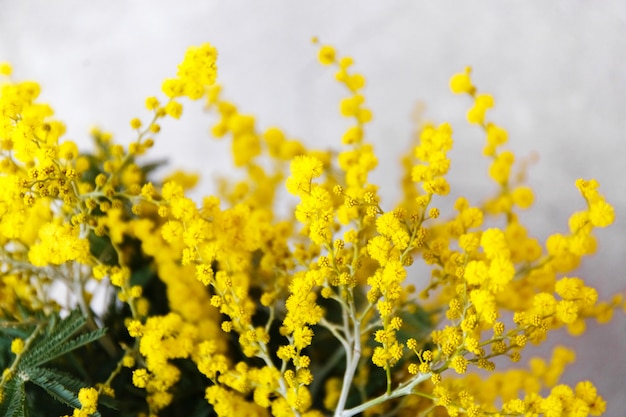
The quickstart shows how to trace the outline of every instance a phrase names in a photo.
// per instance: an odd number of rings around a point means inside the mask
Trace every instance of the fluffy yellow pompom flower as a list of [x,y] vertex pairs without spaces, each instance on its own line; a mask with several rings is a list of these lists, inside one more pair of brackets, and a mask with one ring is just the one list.
[[476,124],[483,124],[484,122],[486,111],[494,106],[494,100],[492,96],[488,94],[481,94],[475,97],[475,101],[473,107],[468,111],[467,115],[467,119],[469,123]]
[[463,374],[466,372],[468,363],[467,359],[462,356],[455,356],[450,363],[451,368],[452,368],[459,374]]
[[592,224],[596,227],[606,227],[612,224],[615,219],[615,215],[614,208],[609,204],[606,201],[600,200],[591,204],[589,214],[589,218]]
[[464,272],[464,277],[468,284],[473,285],[479,285],[487,281],[489,277],[489,270],[485,262],[481,261],[470,261],[466,266]]
[[510,254],[510,251],[508,246],[503,232],[499,229],[494,228],[490,228],[483,232],[480,243],[484,251],[486,256],[491,259],[501,256],[509,258]]
[[133,372],[132,379],[133,385],[134,385],[139,388],[145,388],[149,380],[149,375],[146,369],[142,368],[141,369],[137,369]]
[[319,62],[324,65],[329,65],[335,62],[336,57],[336,53],[334,48],[331,46],[325,45],[320,48],[318,55]]
[[315,157],[304,155],[294,157],[290,165],[291,176],[287,179],[286,186],[289,192],[295,195],[300,195],[304,193],[310,192],[312,179],[319,177],[323,171],[323,163]]
[[502,291],[513,278],[515,274],[515,269],[513,264],[506,256],[497,256],[490,264],[488,273],[490,280],[489,289],[495,293]]
[[534,200],[534,196],[533,192],[531,188],[527,186],[521,186],[514,189],[511,194],[513,201],[516,205],[522,209],[526,209],[532,206]]
[[73,160],[78,157],[79,153],[78,148],[75,142],[71,141],[64,141],[59,147],[58,153],[61,158],[67,160],[65,161]]
[[130,125],[132,129],[139,129],[142,125],[142,123],[140,119],[138,118],[134,118],[130,120]]
[[12,71],[12,68],[10,64],[6,62],[0,62],[0,75],[7,76],[11,75]]
[[165,107],[165,112],[171,117],[178,119],[180,118],[182,114],[183,108],[182,104],[179,103],[175,101],[170,101]]
[[24,345],[24,340],[20,338],[17,338],[12,340],[11,345],[11,352],[17,355],[21,353],[23,351],[25,344]]
[[470,76],[471,71],[471,67],[466,67],[464,72],[455,74],[451,77],[450,82],[450,88],[453,93],[457,94],[461,94],[465,93],[470,94],[474,94],[475,88],[472,83]]
[[94,388],[91,387],[87,388],[81,388],[78,394],[78,399],[81,404],[81,409],[79,413],[74,412],[74,415],[85,416],[89,416],[97,411],[98,391]]

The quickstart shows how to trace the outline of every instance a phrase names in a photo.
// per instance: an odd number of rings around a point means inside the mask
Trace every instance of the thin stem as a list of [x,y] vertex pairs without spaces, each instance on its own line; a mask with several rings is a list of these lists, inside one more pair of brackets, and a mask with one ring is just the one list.
[[393,391],[390,393],[386,393],[369,401],[351,409],[339,411],[339,410],[335,413],[335,417],[350,417],[358,414],[376,405],[388,400],[404,396],[412,393],[412,391],[415,386],[431,377],[431,373],[427,373],[425,374],[421,374],[413,379],[399,386]]
[[275,309],[274,305],[272,305],[268,307],[269,311],[269,316],[267,322],[265,326],[265,332],[267,332],[269,334],[271,326],[272,322],[273,323],[275,316]]
[[[74,263],[71,273],[72,273],[74,292],[75,297],[84,317],[87,319],[87,326],[91,331],[98,329],[99,327],[95,321],[92,310],[88,304],[85,298],[84,280],[80,268],[80,264]],[[106,334],[103,338],[100,338],[99,342],[112,359],[117,355],[117,349],[110,335]]]
[[391,366],[388,361],[387,364],[386,368],[385,366],[386,380],[387,384],[387,388],[386,390],[387,394],[390,394],[391,392],[392,381],[391,380]]
[[[260,355],[256,355],[259,357],[265,362],[268,367],[276,369],[276,367],[273,362],[268,353],[267,347],[265,343],[259,342],[258,345],[260,349]],[[286,362],[287,361],[283,361],[283,365],[281,368],[281,375],[278,381],[279,383],[279,394],[283,396],[283,398],[287,399],[287,392],[288,388],[284,377]],[[295,417],[300,417],[301,415],[298,410],[291,407],[293,413]]]
[[359,320],[364,320],[367,315],[370,311],[375,305],[375,303],[373,302],[369,302],[366,308],[361,312]]
[[340,395],[335,414],[335,417],[341,416],[346,404],[348,396],[359,362],[361,355],[361,338],[360,321],[354,319],[353,332],[354,338],[353,340],[354,346],[352,350],[346,349],[347,359],[347,363],[342,385],[342,389]]
[[[257,356],[263,360],[268,367],[272,368],[276,368],[267,351],[267,349],[264,343],[259,343],[260,352]],[[287,386],[283,376],[284,372],[283,371],[279,380],[279,392],[285,399],[287,394]]]
[[121,371],[123,367],[123,365],[124,359],[126,355],[126,351],[120,359],[117,364],[115,369],[113,370],[107,379],[103,384],[103,386],[108,387],[110,387],[110,385],[114,379]]
[[39,323],[31,335],[25,340],[23,348],[21,352],[17,354],[11,366],[8,371],[3,372],[2,377],[0,381],[0,389],[2,389],[8,381],[10,379],[14,376],[16,372],[20,362],[23,356],[28,350],[33,342],[39,334],[44,328],[44,323]]

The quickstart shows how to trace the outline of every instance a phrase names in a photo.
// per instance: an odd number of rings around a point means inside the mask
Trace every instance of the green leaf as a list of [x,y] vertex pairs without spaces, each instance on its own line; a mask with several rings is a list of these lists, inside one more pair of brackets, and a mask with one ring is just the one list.
[[16,302],[16,306],[21,318],[25,319],[31,316],[31,314],[27,307],[23,305],[22,301],[19,297],[15,297]]
[[10,325],[4,326],[0,323],[0,334],[8,337],[12,339],[15,338],[19,338],[26,339],[32,332],[32,328],[27,331],[26,329]]
[[68,373],[54,369],[42,367],[35,367],[28,369],[28,373],[29,381],[38,385],[45,389],[41,384],[49,380],[59,384],[71,391],[75,392],[76,403],[66,403],[66,405],[74,406],[79,405],[77,397],[77,394],[80,389],[87,386],[85,383],[77,379],[72,375]]
[[410,338],[414,338],[419,341],[424,341],[435,327],[435,323],[433,319],[433,313],[430,313],[418,305],[413,303],[411,310],[414,312],[408,312],[407,309],[400,311],[398,315],[403,319],[403,325],[397,335],[398,340],[404,343]]
[[[45,363],[61,357],[100,338],[107,332],[107,328],[100,328],[90,332],[84,333],[73,338],[71,337],[85,325],[86,320],[79,310],[73,310],[67,318],[61,319],[54,315],[47,318],[48,323],[43,330],[40,326],[36,331],[43,333],[35,335],[29,348],[23,354],[22,359],[17,367],[16,376],[8,383],[4,393],[7,400],[0,404],[0,416],[26,416],[28,411],[25,407],[26,396],[24,389],[24,381],[29,381],[41,388],[55,400],[69,407],[80,408],[81,406],[77,396],[79,390],[88,385],[68,373],[39,366]],[[101,416],[98,412],[93,416]]]
[[156,276],[153,268],[149,265],[146,265],[132,272],[130,280],[131,285],[139,285],[143,287],[147,287],[151,280],[155,279]]
[[200,401],[193,410],[189,416],[190,417],[207,417],[212,414],[211,413],[212,409],[208,403],[208,402],[204,401]]
[[168,162],[167,159],[161,159],[146,164],[140,167],[142,171],[146,174],[148,174],[163,166],[167,165]]
[[81,335],[76,338],[58,345],[52,349],[42,358],[38,361],[34,360],[29,366],[37,366],[61,356],[90,343],[100,338],[106,334],[107,330],[106,328],[100,328],[98,329]]
[[[81,405],[78,399],[77,394],[80,389],[86,386],[84,383],[76,379],[72,376],[63,372],[46,368],[30,368],[28,371],[29,380],[43,389],[54,399],[68,406],[80,409]],[[93,415],[99,415],[98,413]]]
[[54,315],[51,319],[51,323],[46,330],[46,334],[42,337],[36,339],[31,348],[23,356],[20,366],[21,369],[39,365],[46,362],[51,358],[50,354],[56,350],[59,346],[69,338],[87,322],[78,310],[73,310],[69,316],[57,324]]
[[26,412],[25,407],[25,398],[24,381],[18,377],[14,377],[5,385],[4,394],[5,399],[0,405],[0,412],[2,416],[11,417],[24,417]]
[[118,264],[118,255],[110,240],[110,238],[106,236],[97,236],[93,231],[88,235],[88,239],[90,246],[90,252],[103,263],[107,265],[114,265]]

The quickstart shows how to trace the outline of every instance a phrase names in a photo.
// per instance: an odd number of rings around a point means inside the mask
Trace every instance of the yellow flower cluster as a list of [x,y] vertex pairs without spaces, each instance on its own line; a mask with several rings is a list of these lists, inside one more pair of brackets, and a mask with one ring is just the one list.
[[167,392],[179,379],[180,375],[179,369],[167,361],[172,359],[189,357],[194,347],[194,343],[197,338],[197,328],[191,324],[183,322],[181,317],[173,312],[165,316],[153,316],[147,319],[146,323],[142,324],[135,320],[128,323],[127,327],[131,336],[140,338],[139,347],[139,353],[143,356],[146,368],[138,368],[133,373],[133,384],[139,388],[145,388],[149,394],[147,401],[151,411],[155,413],[171,403],[171,394]]
[[[39,308],[50,304],[46,292],[48,277],[40,268],[50,264],[59,266],[68,262],[87,263],[91,257],[82,224],[87,220],[78,209],[80,193],[86,191],[77,180],[86,167],[80,162],[76,144],[70,141],[58,143],[66,128],[62,123],[51,118],[53,114],[52,108],[37,101],[40,91],[39,85],[30,81],[14,83],[7,77],[0,81],[0,197],[0,244],[2,248],[3,279],[0,285],[3,293],[3,307],[13,312],[17,302]],[[10,67],[4,63],[2,74],[6,76],[10,75]]]
[[[81,408],[74,411],[74,417],[96,413],[99,394],[112,395],[114,380],[130,367],[130,383],[146,393],[144,412],[156,417],[177,401],[177,386],[191,365],[197,378],[203,378],[204,399],[219,416],[260,416],[299,417],[373,415],[483,416],[524,416],[579,417],[603,414],[606,405],[591,382],[583,381],[573,388],[557,383],[573,353],[557,348],[550,364],[532,359],[529,371],[514,368],[496,371],[496,357],[519,363],[527,343],[541,343],[550,331],[565,326],[575,335],[584,332],[588,318],[607,322],[615,309],[625,306],[621,296],[599,303],[597,291],[572,273],[583,257],[596,252],[595,229],[609,226],[615,219],[614,209],[601,194],[596,180],[578,180],[575,184],[588,206],[569,218],[569,232],[553,234],[540,243],[519,220],[518,211],[532,206],[533,191],[512,173],[515,161],[506,130],[488,119],[488,111],[496,105],[491,95],[477,92],[469,68],[451,78],[450,89],[473,99],[466,119],[482,128],[487,140],[482,152],[491,162],[488,173],[499,191],[484,203],[458,196],[452,213],[445,215],[433,202],[450,194],[448,153],[454,145],[451,124],[424,124],[404,161],[403,202],[386,210],[369,175],[379,161],[364,133],[373,115],[365,104],[365,76],[353,71],[353,59],[340,56],[331,45],[319,46],[319,62],[334,69],[336,80],[348,91],[338,110],[350,122],[337,153],[308,148],[275,126],[260,132],[255,119],[222,98],[222,88],[216,84],[217,52],[209,43],[188,49],[176,75],[161,84],[167,102],[149,96],[144,105],[154,116],[146,123],[136,117],[129,121],[138,138],[125,149],[100,129],[92,132],[98,146],[95,155],[82,155],[73,141],[60,141],[65,126],[52,118],[52,108],[37,101],[39,86],[32,82],[12,83],[8,64],[0,65],[3,78],[0,97],[0,293],[4,314],[16,316],[23,306],[48,314],[61,308],[46,297],[50,283],[59,279],[75,290],[77,303],[91,319],[89,284],[95,280],[110,286],[129,310],[118,365],[106,382],[77,392]],[[186,193],[198,179],[180,172],[154,184],[138,160],[153,144],[163,117],[181,118],[184,99],[203,100],[219,120],[210,128],[214,137],[230,139],[234,165],[245,173],[244,180],[221,180],[219,196],[206,196],[199,204]],[[164,288],[167,306],[157,305],[140,274],[150,271]],[[283,187],[298,200],[290,216],[280,218],[276,197]],[[14,338],[10,349],[18,358],[26,348],[22,338]],[[421,263],[430,273],[423,276],[411,265]]]
[[[98,400],[99,395],[97,390],[94,388],[88,387],[90,388],[81,388],[78,393],[78,400],[81,404],[81,408],[75,409],[71,417],[90,417],[97,412]],[[69,417],[71,416],[67,415],[63,417]]]
[[[203,98],[208,90],[215,82],[217,75],[217,51],[209,42],[197,47],[191,47],[187,49],[183,60],[178,67],[177,77],[168,79],[163,82],[162,87],[163,92],[171,99],[183,96],[196,100]],[[171,106],[168,111],[167,105],[164,111],[171,116],[176,118],[180,117],[180,110],[174,110],[179,106]],[[154,104],[154,99],[148,101]]]
[[[477,374],[471,374],[458,381],[446,381],[444,385],[446,394],[458,402],[471,396],[475,402],[483,404],[492,404],[499,401],[503,404],[500,412],[504,415],[541,415],[570,416],[587,415],[598,416],[605,412],[606,404],[590,381],[581,381],[573,388],[558,382],[566,366],[574,362],[575,356],[573,351],[563,347],[556,347],[554,351],[550,362],[546,363],[542,358],[531,358],[529,370],[517,369],[512,369],[500,372],[494,372],[483,382]],[[484,412],[493,412],[488,409],[480,408]],[[524,392],[525,396],[520,399],[520,392]],[[547,395],[542,397],[541,392],[547,392]]]

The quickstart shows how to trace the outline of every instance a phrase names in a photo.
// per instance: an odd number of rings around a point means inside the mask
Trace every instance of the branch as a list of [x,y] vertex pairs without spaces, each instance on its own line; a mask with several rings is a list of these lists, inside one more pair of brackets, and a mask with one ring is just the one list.
[[335,413],[335,417],[350,417],[358,414],[376,405],[388,400],[404,396],[412,393],[412,391],[415,386],[431,377],[431,373],[430,372],[426,374],[422,374],[398,386],[395,390],[390,393],[386,393],[369,401],[351,409],[341,411],[338,409]]

